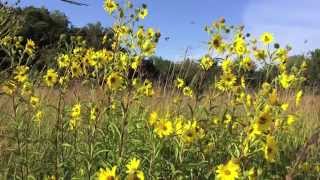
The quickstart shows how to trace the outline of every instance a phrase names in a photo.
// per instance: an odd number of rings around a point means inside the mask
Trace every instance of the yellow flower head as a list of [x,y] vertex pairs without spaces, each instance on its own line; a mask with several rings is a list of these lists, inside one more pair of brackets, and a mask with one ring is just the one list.
[[21,93],[23,96],[27,96],[31,95],[33,90],[33,86],[31,82],[27,81],[23,83]]
[[287,120],[287,124],[290,126],[296,122],[296,117],[293,115],[288,115]]
[[288,50],[287,50],[283,48],[279,48],[276,52],[277,58],[281,63],[285,63],[288,59]]
[[208,55],[206,55],[202,57],[200,61],[200,65],[202,69],[206,71],[210,69],[213,65],[214,63],[213,59]]
[[136,32],[136,36],[138,40],[143,40],[145,36],[144,32],[145,34],[143,27],[139,27],[137,31]]
[[117,3],[113,0],[105,0],[104,5],[104,9],[110,14],[112,14],[118,7]]
[[98,179],[99,180],[117,180],[119,179],[116,174],[116,172],[117,166],[113,166],[112,169],[107,168],[105,169],[100,169],[100,170],[97,175]]
[[240,172],[240,166],[236,163],[232,161],[234,160],[229,160],[227,164],[223,164],[219,165],[216,171],[217,177],[217,179],[222,180],[233,180],[239,178]]
[[131,64],[131,68],[134,68],[132,69],[137,70],[141,63],[142,59],[140,56],[135,56],[132,63]]
[[17,66],[14,72],[14,79],[21,83],[23,83],[27,81],[28,79],[28,77],[29,67],[25,66]]
[[272,34],[267,32],[266,32],[262,34],[260,38],[261,42],[262,42],[266,45],[267,45],[273,42],[273,38],[274,39]]
[[148,28],[147,31],[147,35],[149,39],[150,37],[150,39],[155,37],[156,34],[153,28]]
[[81,114],[81,105],[82,104],[79,103],[75,104],[72,108],[71,113],[71,117],[74,118],[79,118]]
[[150,56],[154,54],[156,48],[156,44],[150,40],[149,39],[145,40],[142,44],[141,49],[142,53],[146,56]]
[[184,123],[181,133],[181,137],[183,142],[187,143],[191,143],[204,137],[204,130],[200,127],[198,126],[197,121],[188,121],[185,125]]
[[127,179],[128,180],[144,180],[145,178],[144,177],[144,173],[141,171],[136,171],[136,172],[128,174]]
[[79,122],[81,117],[80,118],[81,114],[81,105],[82,104],[79,103],[75,104],[72,108],[70,115],[71,118],[69,122],[69,126],[71,130],[72,130],[79,126]]
[[281,105],[281,109],[284,111],[285,111],[289,108],[289,104],[288,103],[284,103]]
[[73,62],[71,66],[71,71],[72,77],[78,77],[82,74],[82,70],[80,64],[75,62]]
[[128,174],[127,179],[130,180],[144,180],[144,174],[143,172],[139,170],[140,162],[140,160],[135,158],[134,158],[130,160],[130,162],[126,165],[127,169],[126,173]]
[[122,76],[118,73],[116,72],[112,72],[107,78],[107,85],[109,89],[114,90],[118,90],[123,84],[123,80]]
[[246,53],[247,53],[247,47],[245,41],[244,42],[243,38],[237,38],[235,41],[235,47],[234,45],[235,51],[239,56],[240,56]]
[[63,54],[64,55],[60,55],[57,59],[59,68],[63,68],[68,67],[71,61],[69,55]]
[[221,77],[220,81],[217,82],[216,86],[219,90],[224,91],[232,90],[234,87],[237,80],[236,76],[234,74],[230,73],[223,73],[222,77]]
[[13,95],[13,94],[16,90],[17,87],[13,81],[7,81],[7,83],[6,81],[2,87],[2,91],[6,94],[10,96]]
[[263,111],[259,112],[258,116],[255,119],[253,126],[253,134],[258,134],[258,135],[269,130],[272,124],[272,116],[270,111],[271,111],[269,106],[266,106]]
[[148,10],[145,4],[144,4],[142,8],[139,9],[138,16],[140,19],[144,19],[148,14]]
[[224,60],[223,61],[221,65],[223,72],[228,73],[230,73],[231,72],[233,67],[233,63],[231,59],[228,58]]
[[214,34],[212,37],[210,42],[209,43],[209,47],[212,49],[218,50],[221,46],[223,43],[223,42],[222,38],[220,34]]
[[183,88],[184,88],[185,84],[184,80],[180,78],[177,78],[176,81],[176,87],[180,89]]
[[145,80],[143,84],[144,85],[139,88],[138,89],[138,93],[142,94],[148,97],[152,96],[154,94],[153,85],[152,87],[152,82],[148,80]]
[[280,74],[279,77],[279,81],[281,86],[285,89],[287,89],[291,87],[294,83],[296,79],[295,75],[291,74],[286,74],[288,73],[284,72]]
[[253,62],[249,56],[247,56],[243,58],[240,62],[240,67],[247,71],[248,71],[252,70],[254,66]]
[[155,130],[154,130],[157,135],[161,138],[163,138],[163,137],[171,135],[173,132],[174,131],[173,126],[171,121],[164,119],[160,119],[155,125]]
[[33,121],[37,122],[39,125],[43,117],[43,112],[39,110],[39,111],[36,112],[33,117]]
[[193,97],[193,92],[191,88],[189,87],[184,87],[183,90],[183,94],[186,96]]
[[25,52],[30,56],[34,54],[35,49],[35,45],[34,41],[33,41],[30,39],[28,39],[25,47]]
[[135,157],[131,159],[130,162],[126,165],[127,169],[126,173],[127,172],[128,173],[132,173],[138,171],[140,164],[140,160],[135,158]]
[[44,78],[43,76],[45,82],[47,85],[47,86],[51,87],[55,85],[56,84],[58,80],[58,76],[57,72],[53,69],[49,68],[47,72],[45,76],[44,74]]
[[40,102],[39,98],[35,96],[31,96],[30,99],[30,103],[33,108],[37,108],[35,107],[39,106],[39,102]]

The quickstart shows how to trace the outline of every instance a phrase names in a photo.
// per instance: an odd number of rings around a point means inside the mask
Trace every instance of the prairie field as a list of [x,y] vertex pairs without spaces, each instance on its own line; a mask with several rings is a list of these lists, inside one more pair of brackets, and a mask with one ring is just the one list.
[[[104,0],[102,7],[113,23],[108,30],[101,31],[100,35],[90,40],[90,25],[82,31],[66,24],[66,33],[58,36],[54,33],[37,41],[38,36],[32,36],[22,32],[26,31],[28,24],[46,10],[32,7],[16,8],[0,1],[0,19],[2,23],[0,34],[0,179],[44,180],[77,179],[120,180],[120,179],[139,180],[149,179],[180,180],[189,179],[193,180],[212,179],[223,180],[246,179],[252,180],[259,179],[320,179],[320,97],[318,88],[320,68],[320,50],[313,51],[310,56],[290,56],[291,47],[280,45],[271,32],[266,32],[254,38],[243,26],[230,25],[224,17],[203,28],[208,35],[206,44],[207,52],[197,59],[185,57],[178,61],[168,61],[155,57],[157,46],[161,38],[161,33],[155,28],[144,26],[143,21],[149,13],[147,4],[137,5],[129,1]],[[44,17],[39,24],[35,23],[32,31],[46,27]],[[66,18],[60,13],[47,11],[52,17]],[[66,1],[75,6],[88,6],[77,1]],[[57,41],[49,45],[43,45],[46,37],[49,43]],[[23,13],[29,15],[20,19]]]

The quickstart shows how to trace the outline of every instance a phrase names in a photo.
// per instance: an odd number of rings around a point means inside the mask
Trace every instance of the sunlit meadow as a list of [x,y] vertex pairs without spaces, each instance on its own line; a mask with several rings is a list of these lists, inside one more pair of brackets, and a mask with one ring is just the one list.
[[[8,68],[1,70],[0,121],[0,179],[90,179],[109,180],[124,179],[133,180],[156,179],[219,179],[223,180],[242,179],[320,179],[319,128],[319,97],[302,87],[306,78],[304,73],[308,67],[307,62],[288,68],[288,54],[291,48],[280,46],[271,32],[266,32],[257,37],[252,37],[243,26],[232,26],[223,18],[216,20],[203,28],[208,33],[207,53],[202,56],[198,64],[199,70],[191,81],[184,79],[188,63],[181,62],[179,74],[159,81],[144,78],[138,70],[143,60],[154,55],[161,33],[151,27],[141,26],[141,22],[148,17],[148,5],[137,6],[129,1],[122,3],[112,0],[105,0],[103,6],[107,14],[113,17],[112,36],[107,34],[100,40],[102,44],[110,44],[110,49],[95,49],[87,46],[86,41],[80,36],[59,38],[62,45],[51,64],[39,70],[29,63],[38,49],[34,40],[8,34],[0,39],[0,48],[11,59]],[[265,68],[265,75],[257,87],[249,87],[248,72],[255,68]],[[220,73],[212,76],[213,81],[208,83],[207,72],[219,68]]]

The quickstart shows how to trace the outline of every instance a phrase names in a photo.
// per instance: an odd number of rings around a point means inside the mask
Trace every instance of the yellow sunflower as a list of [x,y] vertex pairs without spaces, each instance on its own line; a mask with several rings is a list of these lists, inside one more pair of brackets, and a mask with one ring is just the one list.
[[23,83],[28,80],[28,77],[29,67],[25,66],[17,66],[14,72],[14,79],[21,83]]
[[270,107],[266,106],[263,111],[259,113],[259,115],[257,116],[253,125],[253,129],[255,134],[260,134],[267,131],[271,127],[272,123],[272,118],[270,110]]
[[53,69],[49,68],[47,72],[45,76],[44,74],[44,78],[43,76],[45,82],[47,85],[47,86],[51,87],[55,85],[58,80],[58,76],[57,72]]
[[117,180],[119,179],[116,174],[116,172],[117,166],[113,166],[112,169],[107,168],[105,169],[100,169],[100,170],[97,175],[98,180]]
[[272,34],[268,32],[263,33],[260,37],[261,42],[262,42],[266,45],[271,44],[269,43],[273,42],[273,38],[274,39]]
[[213,59],[208,55],[206,55],[202,57],[200,61],[200,65],[202,69],[206,71],[210,69],[213,65],[214,63]]
[[110,14],[112,14],[118,7],[117,3],[113,0],[105,0],[104,5],[104,9]]
[[166,119],[160,119],[155,125],[155,130],[154,130],[157,135],[161,138],[167,136],[168,136],[173,133],[174,129],[173,128],[172,122]]
[[140,162],[140,160],[135,158],[134,158],[132,159],[131,159],[129,163],[126,165],[127,169],[127,171],[126,171],[128,175],[127,178],[129,180],[144,180],[144,174],[143,172],[139,170]]
[[189,87],[184,87],[183,90],[183,94],[186,96],[193,97],[193,90]]
[[33,41],[30,39],[28,39],[26,44],[25,49],[26,54],[28,54],[30,56],[34,54],[35,49],[35,45],[34,41]]
[[112,72],[107,78],[107,87],[108,85],[109,89],[114,90],[118,90],[123,84],[123,80],[122,76],[118,73],[116,72]]
[[148,10],[145,4],[144,4],[142,8],[139,9],[138,16],[140,19],[144,19],[148,14]]
[[183,88],[185,85],[185,83],[183,79],[179,78],[177,78],[176,81],[176,87],[179,89]]
[[217,177],[217,179],[222,180],[233,180],[237,178],[239,178],[240,172],[240,166],[236,163],[232,161],[234,160],[229,160],[227,164],[223,164],[219,165],[216,171]]

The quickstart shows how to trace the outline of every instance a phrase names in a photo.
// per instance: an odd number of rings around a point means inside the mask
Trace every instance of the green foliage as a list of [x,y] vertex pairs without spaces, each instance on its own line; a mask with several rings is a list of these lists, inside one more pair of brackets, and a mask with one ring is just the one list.
[[24,19],[24,23],[22,24],[22,28],[19,34],[24,37],[32,39],[41,47],[54,44],[59,40],[61,34],[68,32],[68,26],[69,22],[67,17],[62,13],[58,11],[49,12],[46,8],[42,7],[43,8],[27,7],[23,9],[18,9],[21,15]]

